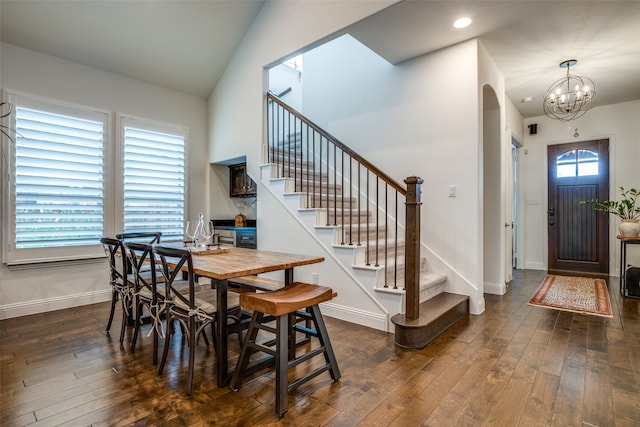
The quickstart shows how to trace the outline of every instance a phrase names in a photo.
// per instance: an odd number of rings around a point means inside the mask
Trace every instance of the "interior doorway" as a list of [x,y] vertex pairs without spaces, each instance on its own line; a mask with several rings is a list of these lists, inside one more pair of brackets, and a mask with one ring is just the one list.
[[520,195],[520,181],[519,177],[520,171],[519,159],[521,144],[512,135],[511,144],[511,189],[510,193],[511,197],[510,203],[511,213],[511,234],[509,239],[511,244],[511,250],[507,252],[510,256],[510,266],[511,270],[518,268],[519,250],[520,240],[519,236],[520,230],[520,209],[519,205]]

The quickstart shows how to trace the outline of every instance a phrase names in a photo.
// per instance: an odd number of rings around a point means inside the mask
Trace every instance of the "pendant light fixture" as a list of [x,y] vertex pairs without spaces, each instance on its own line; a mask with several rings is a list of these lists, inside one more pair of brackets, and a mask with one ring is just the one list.
[[564,60],[559,64],[560,68],[566,68],[566,76],[556,81],[552,84],[544,95],[543,106],[545,114],[549,117],[562,121],[569,121],[581,117],[592,106],[595,95],[595,85],[590,78],[570,74],[570,68],[576,65],[577,59]]

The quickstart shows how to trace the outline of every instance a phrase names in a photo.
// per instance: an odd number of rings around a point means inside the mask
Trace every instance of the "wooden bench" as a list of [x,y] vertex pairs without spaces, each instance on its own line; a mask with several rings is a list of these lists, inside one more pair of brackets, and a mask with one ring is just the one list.
[[262,277],[255,275],[250,275],[229,279],[228,283],[230,288],[240,288],[240,292],[244,292],[254,290],[258,290],[267,292],[281,289],[285,286],[283,281]]

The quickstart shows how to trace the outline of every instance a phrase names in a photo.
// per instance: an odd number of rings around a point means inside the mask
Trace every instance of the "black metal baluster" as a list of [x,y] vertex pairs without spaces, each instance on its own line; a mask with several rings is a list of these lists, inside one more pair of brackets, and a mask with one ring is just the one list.
[[357,194],[357,200],[358,218],[357,241],[357,246],[361,246],[361,172],[360,168],[361,164],[358,160],[358,166],[357,171],[358,175]]
[[311,181],[311,164],[312,166],[311,160],[309,160],[311,155],[309,149],[309,127],[308,125],[304,127],[307,129],[307,141],[306,143],[307,147],[305,151],[307,156],[307,165],[305,169],[307,170],[307,186],[306,184],[307,190],[307,207],[310,207],[309,198],[309,181]]
[[376,219],[375,223],[376,229],[375,252],[375,267],[379,267],[379,255],[378,251],[379,235],[379,212],[380,208],[379,199],[379,178],[380,177],[376,176]]
[[[315,169],[316,161],[316,146],[315,142],[316,138],[316,131],[314,130],[312,134],[313,136],[312,144],[313,150],[313,195],[314,193],[313,202],[313,206],[314,208],[318,207],[316,203],[315,195],[317,194],[316,191],[316,167]],[[321,181],[321,176],[319,178]],[[320,197],[321,199],[321,195],[320,193]]]
[[395,233],[394,256],[394,289],[398,289],[397,285],[398,277],[397,279],[398,271],[398,193],[399,192],[395,191]]
[[[340,185],[342,188],[342,197],[346,196],[345,195],[344,188],[344,150],[340,150]],[[342,224],[342,245],[344,245],[344,239],[346,230],[344,220],[344,208],[340,212],[340,220]],[[338,207],[334,202],[333,207],[333,214],[336,218],[336,223],[338,216]],[[337,185],[333,195],[334,200],[338,198],[338,190]],[[337,155],[336,157],[336,169],[338,169],[337,165],[338,161]],[[334,153],[336,148],[334,144]]]
[[294,152],[293,150],[294,158],[293,157],[294,165],[294,179],[298,180],[297,179],[300,174],[300,182],[299,180],[300,185],[299,190],[295,189],[298,191],[303,191],[302,170],[298,170],[298,137],[297,126],[299,119],[294,117],[294,133],[293,131],[294,139]]
[[384,271],[385,283],[384,287],[388,287],[388,280],[387,276],[388,270],[388,248],[387,244],[388,238],[388,186],[385,182],[385,207],[384,211],[385,215],[385,225],[384,242],[383,247],[384,245]]
[[[369,252],[370,236],[370,221],[367,216],[366,231],[366,235],[365,262],[368,267],[370,264]],[[370,181],[369,183],[370,174],[368,168],[366,171],[366,208],[368,213],[369,207],[371,205],[370,196]]]

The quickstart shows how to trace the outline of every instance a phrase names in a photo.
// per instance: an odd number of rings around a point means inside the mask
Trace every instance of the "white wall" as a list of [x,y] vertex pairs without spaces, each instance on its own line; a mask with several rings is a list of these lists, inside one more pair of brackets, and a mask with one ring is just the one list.
[[264,124],[264,94],[267,88],[265,67],[278,64],[284,59],[320,43],[334,33],[349,25],[397,2],[397,0],[368,2],[336,2],[316,1],[294,2],[266,2],[239,46],[209,99],[210,163],[216,163],[247,155],[248,173],[255,181],[259,174]]
[[[485,60],[476,41],[471,41],[394,66],[390,65],[351,37],[343,37],[304,55],[304,92],[303,101],[304,113],[315,122],[323,125],[328,131],[400,182],[409,175],[418,175],[426,181],[422,186],[422,217],[421,240],[425,245],[422,251],[433,270],[448,274],[448,290],[471,295],[472,313],[483,312],[482,230],[480,174],[482,170],[479,158],[482,136],[479,112],[482,108],[479,81],[489,82],[499,91],[504,89],[501,77],[491,62],[479,72],[480,62]],[[456,185],[457,198],[448,198],[448,185]]]
[[[619,186],[640,188],[640,100],[635,101],[600,107],[595,107],[578,120],[572,121],[570,127],[565,123],[542,116],[526,119],[525,126],[534,123],[538,123],[536,135],[524,135],[524,148],[528,154],[523,156],[522,166],[525,204],[523,212],[524,220],[525,268],[545,270],[547,266],[547,145],[606,138],[610,140],[610,198],[617,198]],[[620,251],[619,242],[616,238],[618,222],[617,218],[610,217],[610,275],[619,274]],[[628,263],[640,266],[640,250],[630,245],[627,258]],[[572,137],[577,127],[580,137]]]
[[[185,126],[190,129],[187,185],[189,194],[188,216],[194,217],[199,212],[207,212],[211,195],[209,187],[209,168],[205,161],[207,149],[207,105],[206,100],[29,50],[2,43],[1,56],[2,89],[41,97],[55,101],[90,107],[105,111]],[[106,262],[102,260],[78,264],[62,263],[8,269],[4,263],[0,269],[0,318],[56,309],[110,299],[110,292],[107,286]],[[109,143],[114,145],[115,129],[110,129]],[[6,191],[2,196],[3,206],[8,197]],[[9,218],[2,218],[3,224]]]
[[279,97],[290,106],[298,111],[302,111],[302,79],[303,72],[288,65],[282,64],[269,69],[269,75],[268,79],[269,89],[277,95],[291,88],[291,91]]

